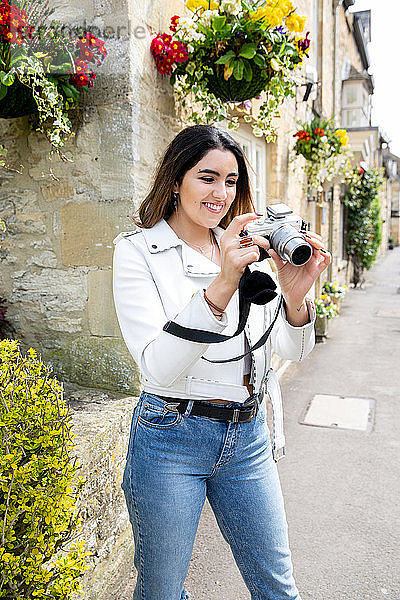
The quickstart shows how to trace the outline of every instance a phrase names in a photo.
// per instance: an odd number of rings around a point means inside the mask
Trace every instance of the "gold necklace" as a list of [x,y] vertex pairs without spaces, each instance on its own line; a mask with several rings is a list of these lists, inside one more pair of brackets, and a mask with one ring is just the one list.
[[[194,244],[182,238],[179,238],[187,244],[195,248],[196,248],[204,255],[205,253],[203,249],[207,247],[208,246],[210,242],[207,243],[201,246],[196,244]],[[212,252],[212,257],[213,255],[213,239],[211,234],[211,230],[209,230],[209,233],[211,242]]]

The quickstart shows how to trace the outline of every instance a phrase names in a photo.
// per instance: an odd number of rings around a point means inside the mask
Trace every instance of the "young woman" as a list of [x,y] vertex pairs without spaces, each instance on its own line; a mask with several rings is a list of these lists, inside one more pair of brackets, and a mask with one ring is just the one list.
[[266,380],[268,394],[280,394],[276,384],[269,387],[271,345],[284,358],[301,361],[314,346],[314,304],[305,297],[315,280],[331,261],[318,235],[310,233],[307,238],[313,249],[312,258],[300,268],[282,260],[273,250],[268,250],[277,267],[279,284],[284,300],[268,342],[239,361],[220,363],[208,362],[243,355],[261,336],[277,311],[277,298],[263,306],[252,304],[244,332],[223,342],[210,344],[181,338],[162,328],[171,320],[183,327],[232,336],[238,326],[238,284],[246,266],[272,274],[267,260],[259,261],[261,248],[270,249],[265,237],[254,235],[250,246],[243,247],[239,234],[246,225],[259,217],[254,213],[245,160],[239,145],[222,129],[200,125],[183,129],[169,145],[159,165],[151,191],[140,205],[136,231],[123,233],[114,240],[114,301],[123,338],[140,370],[142,393],[134,410],[123,485],[135,541],[135,564],[138,574],[133,600],[176,600],[189,598],[184,586],[201,511],[207,496],[253,600],[294,600],[300,597],[293,578],[283,501],[267,423],[264,390]]

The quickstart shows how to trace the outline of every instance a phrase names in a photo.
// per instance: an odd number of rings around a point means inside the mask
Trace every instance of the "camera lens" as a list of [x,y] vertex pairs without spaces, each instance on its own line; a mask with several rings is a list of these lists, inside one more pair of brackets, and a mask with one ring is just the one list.
[[310,259],[312,254],[312,249],[308,243],[304,244],[298,246],[292,253],[292,263],[297,266],[300,266],[306,263]]
[[273,231],[270,237],[270,242],[273,248],[281,258],[288,261],[295,266],[300,266],[308,262],[312,254],[312,246],[307,242],[302,234],[290,225],[283,225]]

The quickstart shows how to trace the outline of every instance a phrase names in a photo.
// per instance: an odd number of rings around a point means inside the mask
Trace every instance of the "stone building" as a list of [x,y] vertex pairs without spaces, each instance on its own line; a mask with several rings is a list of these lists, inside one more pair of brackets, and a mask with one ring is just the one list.
[[389,237],[391,245],[400,245],[400,158],[392,153],[387,148],[383,152],[383,161],[386,172],[386,178],[388,194],[391,208],[390,215],[390,224]]
[[[123,397],[139,394],[137,369],[122,340],[112,301],[112,241],[119,232],[134,229],[130,216],[147,191],[157,161],[168,142],[180,130],[170,84],[156,72],[148,47],[154,33],[167,30],[171,16],[186,11],[183,0],[154,0],[146,2],[70,0],[67,7],[59,8],[55,16],[71,26],[87,26],[107,44],[108,56],[100,70],[94,89],[85,91],[73,118],[77,133],[64,150],[69,163],[56,158],[48,161],[48,142],[32,130],[32,116],[0,121],[1,142],[7,147],[10,164],[24,166],[19,172],[1,172],[0,217],[8,228],[0,234],[0,296],[7,299],[7,317],[23,347],[37,349],[59,378],[80,386],[117,392],[119,400],[109,400],[107,394],[75,394],[75,419],[82,444],[81,451],[90,483],[86,519],[92,547],[97,554],[96,568],[86,586],[86,599],[118,598],[118,579],[124,576],[132,550],[119,486],[129,423],[130,400]],[[345,282],[348,277],[341,184],[329,185],[321,195],[308,194],[303,190],[304,177],[295,172],[289,158],[297,123],[315,115],[336,118],[336,125],[350,128],[351,146],[357,157],[379,167],[384,136],[370,122],[370,98],[373,88],[366,45],[369,34],[369,14],[348,12],[353,0],[297,0],[298,12],[307,16],[312,42],[309,60],[305,63],[295,98],[286,102],[279,123],[276,144],[254,137],[245,122],[234,135],[242,145],[258,176],[252,175],[253,192],[258,206],[275,201],[284,202],[311,223],[311,227],[325,238],[334,260],[325,278]],[[311,94],[305,98],[308,83]],[[111,521],[118,512],[118,522]],[[383,197],[384,210],[389,210]]]

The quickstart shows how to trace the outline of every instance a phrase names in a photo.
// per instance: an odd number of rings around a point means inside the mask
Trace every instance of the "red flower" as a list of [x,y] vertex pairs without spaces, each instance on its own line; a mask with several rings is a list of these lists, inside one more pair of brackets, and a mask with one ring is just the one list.
[[189,56],[187,51],[182,49],[174,56],[176,62],[178,63],[182,63],[187,61]]
[[[92,58],[95,53],[98,54],[100,53],[103,57],[107,57],[107,51],[104,45],[104,41],[97,38],[90,32],[86,32],[85,36],[78,40],[77,44],[81,54],[87,49],[93,53]],[[98,65],[102,61],[98,61]]]
[[157,56],[156,61],[156,65],[157,69],[161,74],[165,74],[170,75],[172,72],[172,68],[174,60],[172,54],[173,53],[170,53],[166,55],[161,55]]
[[162,53],[164,49],[165,45],[162,39],[158,36],[152,40],[150,48],[153,55],[156,56]]
[[74,82],[76,86],[80,87],[87,86],[89,82],[89,79],[87,75],[86,74],[82,74],[75,78],[74,77]]
[[24,35],[26,35],[25,30],[27,30],[28,37],[30,37],[30,30],[33,29],[27,25],[27,15],[24,9],[20,9],[15,5],[9,5],[8,1],[4,0],[1,0],[0,5],[0,36],[2,36],[11,43],[21,45],[25,40]]
[[187,48],[185,44],[179,41],[175,41],[171,44],[170,48],[173,52],[173,56],[175,61],[179,63],[186,62],[188,59],[188,55]]
[[80,50],[80,58],[90,62],[94,55],[94,52],[92,51],[87,47],[81,47]]
[[160,34],[159,34],[161,38],[164,42],[165,44],[170,45],[172,41],[172,36],[168,34],[164,33]]
[[179,21],[179,16],[176,15],[171,18],[171,22],[170,29],[172,32],[176,32]]
[[174,62],[181,63],[188,60],[188,54],[186,45],[178,40],[174,40],[170,34],[160,33],[152,40],[150,47],[152,54],[155,59],[157,70],[162,74],[171,74]]
[[293,137],[298,137],[299,141],[309,141],[311,138],[311,134],[304,130],[300,130],[296,134],[295,133]]

